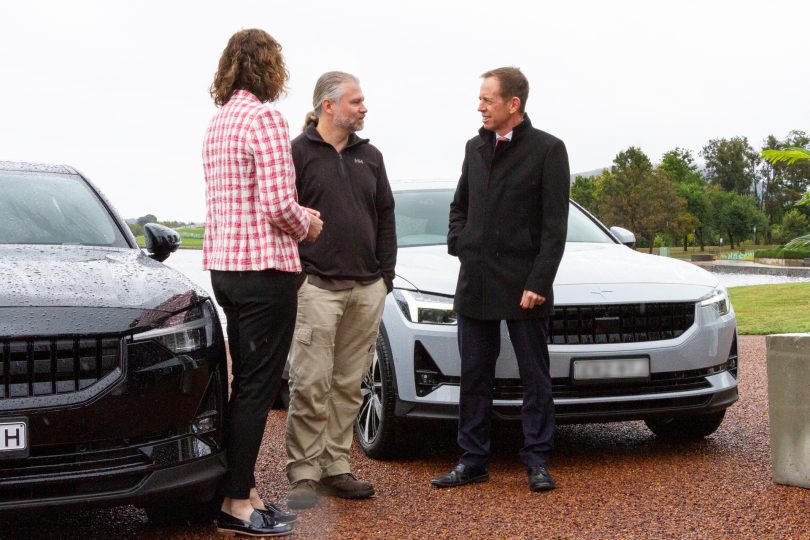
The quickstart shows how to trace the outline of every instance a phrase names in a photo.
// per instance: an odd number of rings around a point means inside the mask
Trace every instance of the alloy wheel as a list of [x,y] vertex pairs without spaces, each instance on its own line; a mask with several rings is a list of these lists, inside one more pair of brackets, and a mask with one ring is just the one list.
[[379,363],[379,359],[376,349],[370,366],[363,378],[361,385],[361,392],[363,401],[358,416],[358,425],[360,428],[360,432],[365,444],[369,444],[376,438],[379,431],[382,412],[382,382]]

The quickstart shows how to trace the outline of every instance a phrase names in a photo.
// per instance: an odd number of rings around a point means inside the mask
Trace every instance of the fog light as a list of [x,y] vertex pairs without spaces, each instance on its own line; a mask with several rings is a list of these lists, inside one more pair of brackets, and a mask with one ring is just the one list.
[[195,438],[193,442],[194,448],[194,454],[195,458],[204,457],[212,454],[212,448],[207,444],[199,439]]
[[432,387],[438,384],[438,373],[434,372],[426,371],[418,371],[417,374],[418,379],[417,383],[420,385],[423,385]]
[[414,378],[417,396],[422,397],[430,393],[443,383],[445,378],[437,365],[421,342],[417,340],[414,345]]
[[736,331],[733,339],[729,354],[727,363],[728,365],[728,370],[731,375],[736,378],[738,377],[738,363],[737,340]]

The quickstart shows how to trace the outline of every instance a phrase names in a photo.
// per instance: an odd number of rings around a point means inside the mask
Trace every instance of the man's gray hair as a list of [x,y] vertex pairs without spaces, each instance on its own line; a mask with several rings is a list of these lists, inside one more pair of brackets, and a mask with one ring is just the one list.
[[329,100],[335,102],[339,101],[344,92],[344,84],[349,83],[360,84],[359,79],[355,76],[346,72],[336,71],[329,71],[320,76],[316,83],[313,94],[313,111],[306,115],[304,129],[311,123],[317,124],[317,120],[322,113],[322,105],[324,100]]

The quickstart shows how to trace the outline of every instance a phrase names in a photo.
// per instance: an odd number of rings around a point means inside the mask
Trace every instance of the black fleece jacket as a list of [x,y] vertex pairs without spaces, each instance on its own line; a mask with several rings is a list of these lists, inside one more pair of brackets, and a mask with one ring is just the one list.
[[292,141],[292,152],[296,175],[296,183],[300,204],[320,211],[324,226],[321,235],[314,243],[301,242],[299,249],[304,272],[329,279],[348,279],[366,281],[382,276],[389,291],[392,291],[397,248],[395,228],[394,201],[381,154],[369,141],[352,134],[345,148],[339,154],[333,146],[323,140],[313,124]]

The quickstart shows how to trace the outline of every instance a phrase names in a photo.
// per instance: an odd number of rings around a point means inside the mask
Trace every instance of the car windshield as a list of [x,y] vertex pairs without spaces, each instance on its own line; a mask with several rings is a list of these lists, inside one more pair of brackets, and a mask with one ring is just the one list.
[[10,171],[0,171],[0,244],[72,244],[102,246],[129,247],[123,235],[110,214],[99,198],[83,179],[77,175]]
[[[449,210],[454,193],[452,189],[427,189],[423,190],[394,191],[397,239],[398,246],[402,247],[445,244],[448,230]],[[569,210],[567,242],[615,243],[612,239],[587,215],[575,205],[571,204]]]

